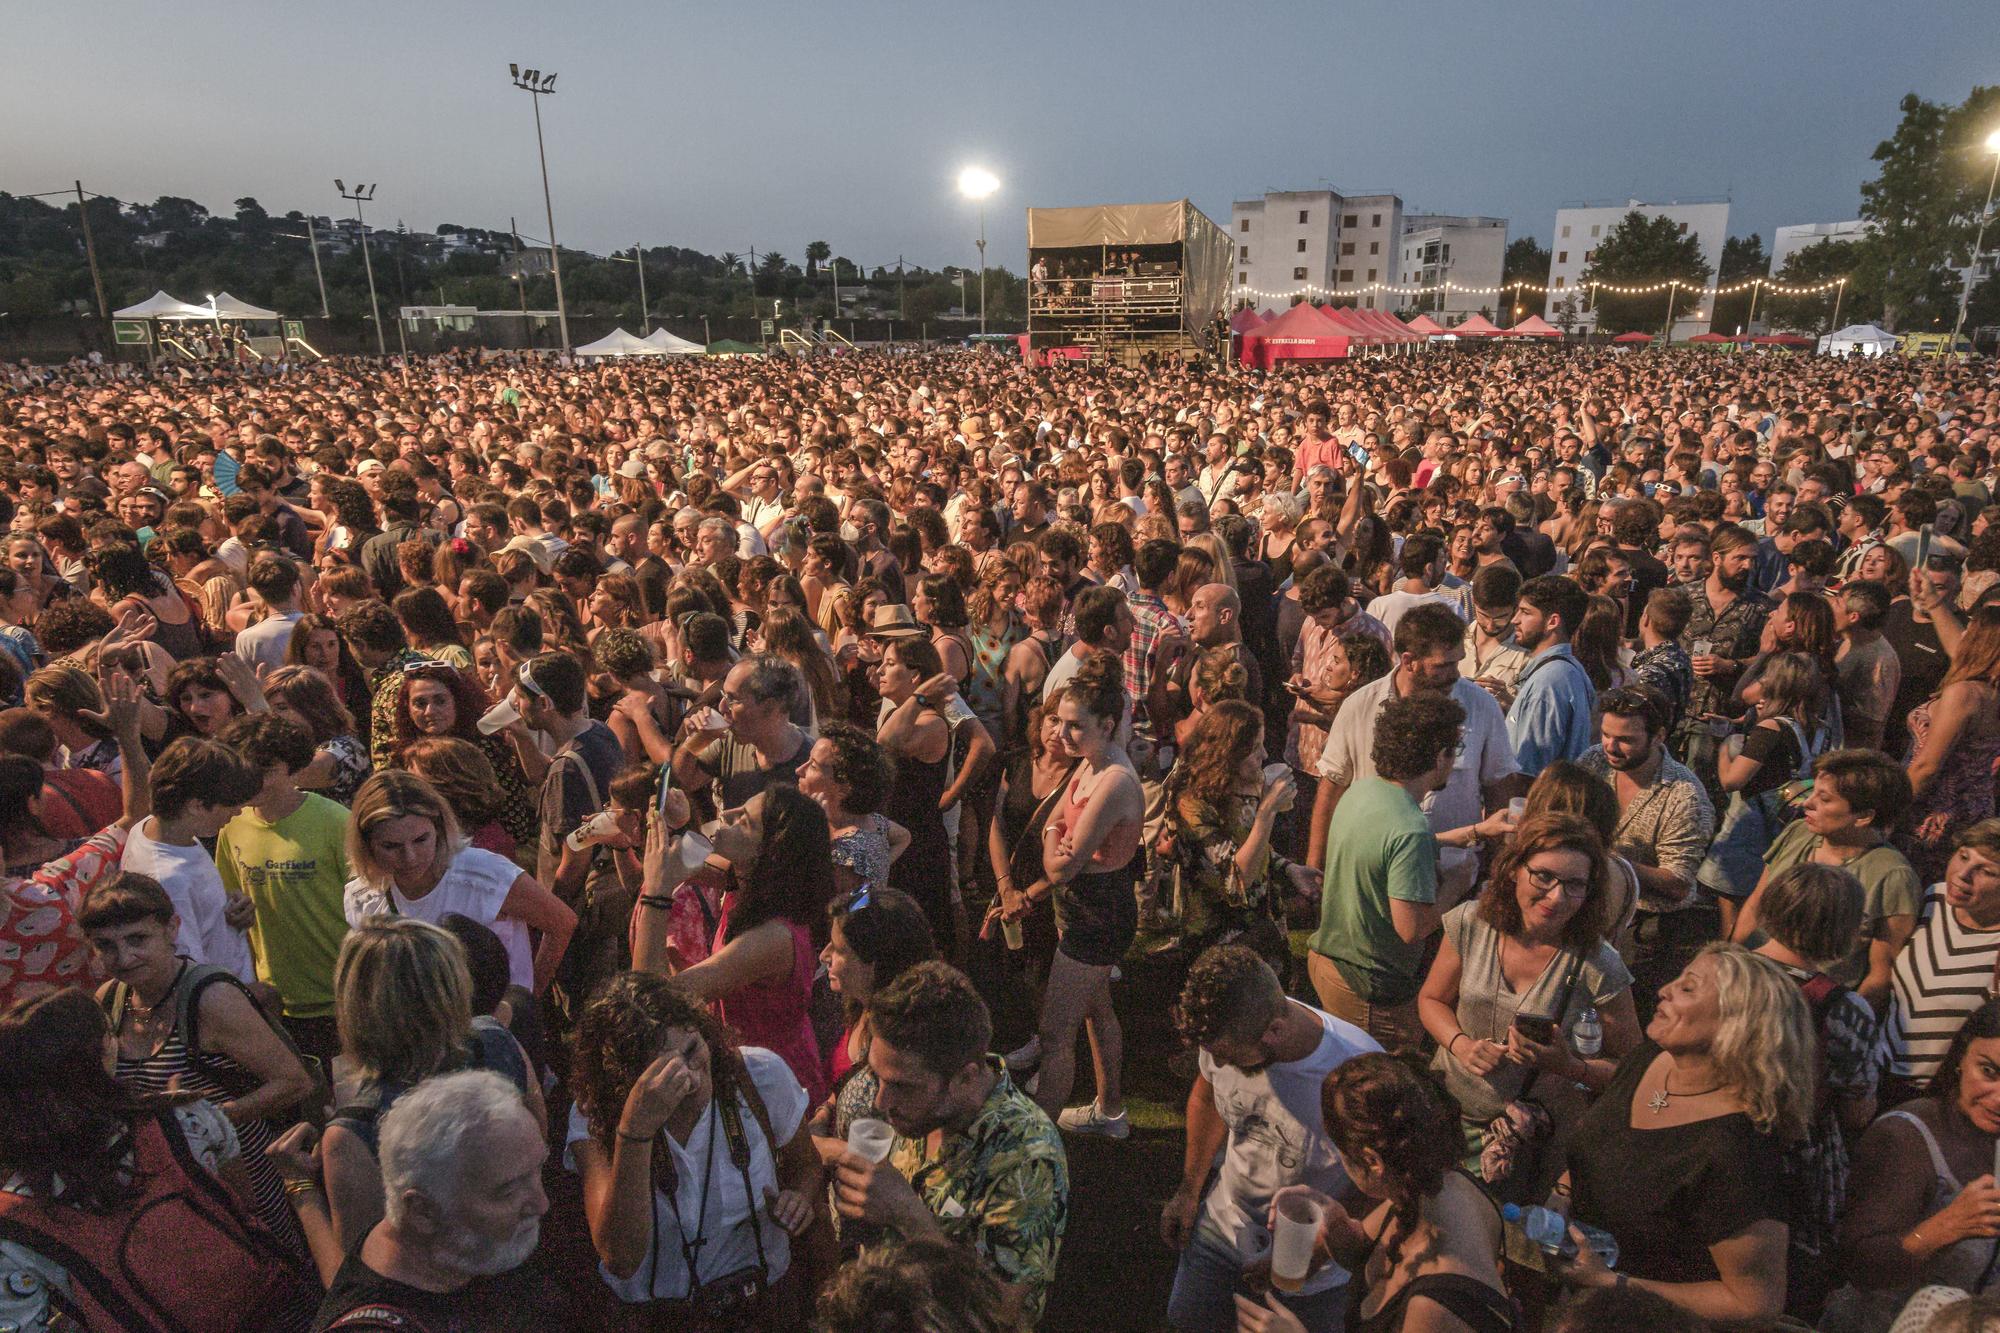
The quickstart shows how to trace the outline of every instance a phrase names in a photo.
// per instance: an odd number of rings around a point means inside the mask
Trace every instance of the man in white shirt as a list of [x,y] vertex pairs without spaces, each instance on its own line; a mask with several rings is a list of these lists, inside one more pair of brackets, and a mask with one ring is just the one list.
[[[1340,1154],[1326,1133],[1319,1092],[1328,1074],[1351,1058],[1382,1050],[1369,1035],[1347,1022],[1288,997],[1270,964],[1244,945],[1219,945],[1204,952],[1190,969],[1177,1014],[1182,1035],[1198,1047],[1198,1074],[1186,1105],[1187,1165],[1181,1185],[1162,1210],[1162,1238],[1181,1253],[1167,1312],[1168,1322],[1183,1333],[1226,1333],[1237,1328],[1234,1295],[1249,1293],[1244,1270],[1269,1259],[1273,1242],[1267,1214],[1274,1193],[1287,1186],[1305,1185],[1338,1199],[1352,1190]],[[1349,1273],[1330,1262],[1282,1300],[1308,1330],[1338,1329],[1346,1306]]]
[[301,580],[297,565],[289,559],[270,553],[260,554],[250,565],[248,583],[265,609],[266,618],[238,633],[235,644],[235,653],[254,668],[261,665],[273,670],[284,665],[293,628],[303,616],[296,603]]
[[[1425,605],[1406,611],[1394,636],[1395,664],[1388,674],[1354,691],[1339,709],[1322,750],[1316,774],[1322,779],[1313,808],[1308,859],[1315,869],[1324,868],[1326,827],[1348,786],[1375,773],[1371,757],[1376,719],[1384,701],[1418,691],[1449,694],[1465,712],[1462,741],[1446,786],[1421,802],[1430,826],[1440,834],[1473,825],[1526,789],[1498,702],[1483,689],[1464,679],[1459,669],[1465,655],[1465,624],[1445,607]],[[1477,854],[1462,848],[1441,848],[1439,902],[1447,908],[1470,891],[1477,872]]]
[[146,875],[158,881],[172,901],[181,924],[175,950],[193,962],[223,966],[247,984],[258,979],[246,933],[256,914],[249,897],[228,895],[216,865],[199,840],[216,836],[262,788],[262,775],[217,741],[185,736],[169,745],[152,765],[153,814],[131,829],[121,863],[122,871]]
[[1398,561],[1401,577],[1392,591],[1372,599],[1366,610],[1393,634],[1399,621],[1413,607],[1426,604],[1439,605],[1458,613],[1460,609],[1455,600],[1437,590],[1437,583],[1443,571],[1444,545],[1438,538],[1428,533],[1415,533],[1405,540]]

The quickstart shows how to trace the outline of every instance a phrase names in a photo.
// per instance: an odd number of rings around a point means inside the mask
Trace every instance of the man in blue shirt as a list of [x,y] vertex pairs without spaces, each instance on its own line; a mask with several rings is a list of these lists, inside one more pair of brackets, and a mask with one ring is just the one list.
[[1531,656],[1517,679],[1515,697],[1507,715],[1508,732],[1520,770],[1531,778],[1556,760],[1575,759],[1593,745],[1592,720],[1595,692],[1589,677],[1570,649],[1570,639],[1588,610],[1588,597],[1577,583],[1566,576],[1544,575],[1523,583],[1514,623],[1517,645]]

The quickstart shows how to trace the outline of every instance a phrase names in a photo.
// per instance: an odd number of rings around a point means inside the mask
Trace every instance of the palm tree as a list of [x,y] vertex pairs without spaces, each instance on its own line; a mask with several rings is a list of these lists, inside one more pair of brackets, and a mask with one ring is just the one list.
[[822,240],[816,240],[808,243],[805,249],[806,267],[806,276],[809,281],[816,277],[819,264],[831,258],[830,244]]
[[734,252],[725,252],[720,256],[720,260],[724,266],[727,273],[733,276],[739,271],[742,257]]

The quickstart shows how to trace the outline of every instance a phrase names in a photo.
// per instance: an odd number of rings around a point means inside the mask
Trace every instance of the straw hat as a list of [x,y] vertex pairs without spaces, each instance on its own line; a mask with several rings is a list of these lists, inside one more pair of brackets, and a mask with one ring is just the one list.
[[917,624],[909,607],[902,604],[886,604],[877,607],[873,615],[873,622],[867,633],[868,637],[886,639],[922,638],[926,631]]

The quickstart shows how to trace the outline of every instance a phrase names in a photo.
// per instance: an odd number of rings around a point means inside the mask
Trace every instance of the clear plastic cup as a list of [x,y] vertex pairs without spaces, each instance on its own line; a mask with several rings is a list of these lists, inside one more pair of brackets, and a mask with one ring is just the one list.
[[1271,1269],[1271,1284],[1280,1291],[1295,1292],[1301,1288],[1308,1275],[1324,1216],[1323,1205],[1305,1197],[1293,1196],[1285,1199],[1278,1205],[1273,1242]]
[[1024,947],[1024,933],[1022,923],[1018,920],[1007,920],[1002,922],[1002,932],[1005,945],[1009,950],[1018,951]]
[[1511,819],[1517,824],[1525,818],[1526,798],[1511,798],[1508,803],[1508,808]]
[[700,871],[714,851],[713,843],[699,831],[690,830],[683,834],[671,850],[674,867],[679,873],[679,878],[685,878]]
[[[1273,763],[1266,766],[1262,772],[1263,784],[1267,790],[1290,778],[1293,773],[1289,765],[1281,763]],[[1295,794],[1287,798],[1279,807],[1281,811],[1290,810],[1294,805],[1296,798]]]
[[847,1135],[847,1144],[850,1151],[872,1163],[879,1163],[885,1160],[892,1150],[896,1136],[894,1130],[887,1122],[872,1118],[862,1118],[851,1122]]

